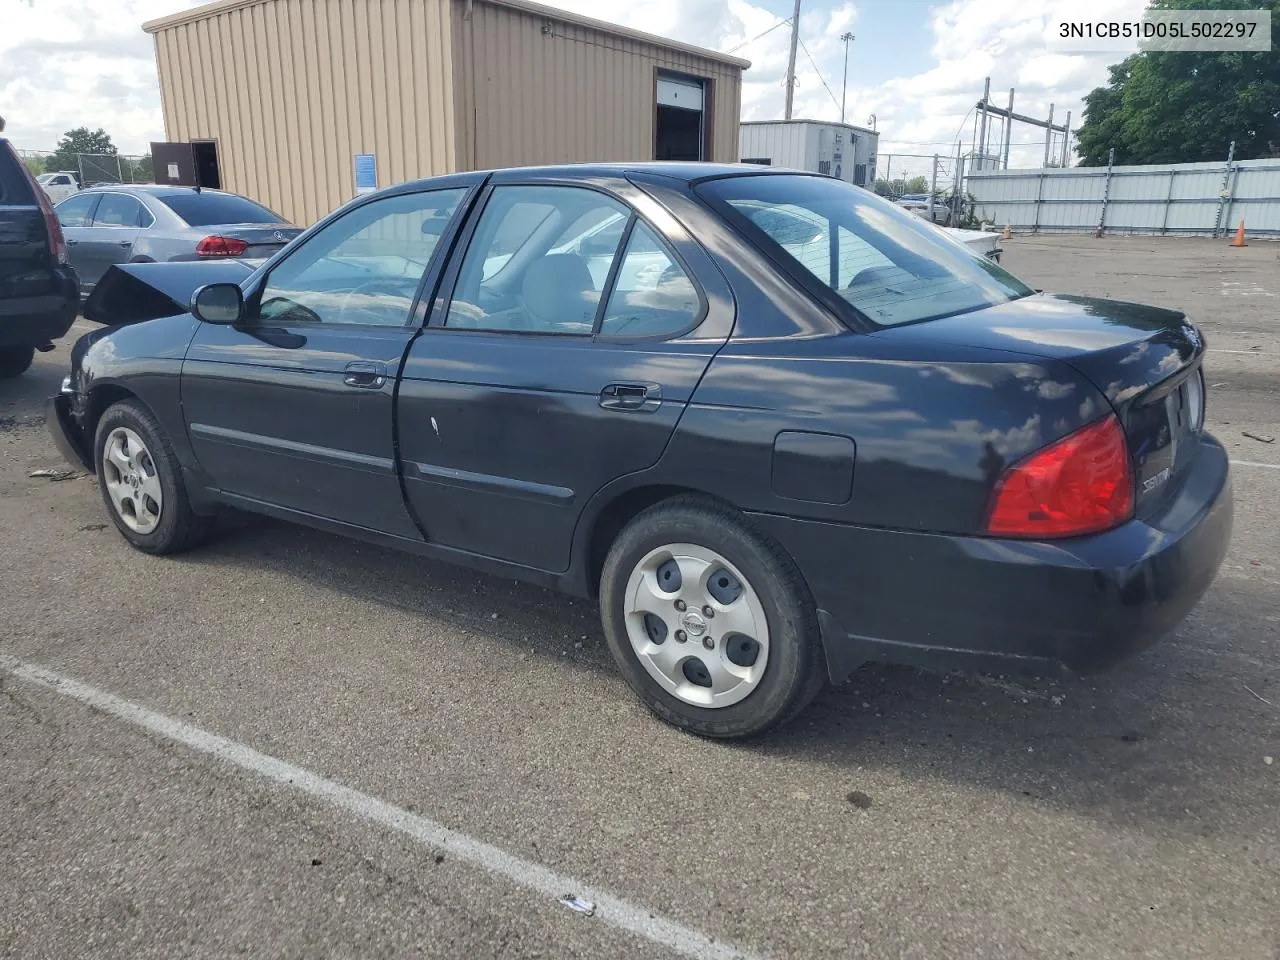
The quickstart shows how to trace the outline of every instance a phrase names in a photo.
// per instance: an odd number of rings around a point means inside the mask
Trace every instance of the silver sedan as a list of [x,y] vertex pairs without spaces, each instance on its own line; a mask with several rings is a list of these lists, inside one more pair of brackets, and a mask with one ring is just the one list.
[[302,231],[274,212],[245,197],[216,190],[156,185],[109,185],[80,191],[58,203],[55,209],[68,243],[71,260],[80,278],[82,295],[87,295],[112,264],[136,262],[193,261],[223,258],[268,258]]

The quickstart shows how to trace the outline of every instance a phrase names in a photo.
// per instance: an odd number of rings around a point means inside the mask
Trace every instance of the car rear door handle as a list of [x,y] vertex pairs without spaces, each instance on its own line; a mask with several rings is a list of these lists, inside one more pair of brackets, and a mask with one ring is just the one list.
[[652,412],[661,405],[661,388],[658,384],[646,383],[611,383],[602,388],[599,395],[599,403],[602,408],[623,411]]
[[129,240],[122,240],[117,242],[121,246],[127,247],[131,245],[133,241]]
[[386,383],[386,376],[385,365],[379,362],[355,361],[346,365],[344,383],[352,387],[368,389],[380,389]]

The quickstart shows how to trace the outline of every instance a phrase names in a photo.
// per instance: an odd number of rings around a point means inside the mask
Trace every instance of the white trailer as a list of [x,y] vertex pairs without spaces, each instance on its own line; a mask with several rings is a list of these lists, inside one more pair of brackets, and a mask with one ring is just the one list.
[[874,183],[878,136],[876,131],[848,124],[807,120],[785,121],[743,121],[740,126],[740,159],[744,162],[798,169],[826,175],[868,188]]

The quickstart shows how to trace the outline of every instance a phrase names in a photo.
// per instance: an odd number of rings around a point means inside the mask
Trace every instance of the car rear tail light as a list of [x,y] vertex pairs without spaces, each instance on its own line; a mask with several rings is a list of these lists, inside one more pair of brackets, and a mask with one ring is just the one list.
[[25,164],[19,164],[35,196],[45,222],[50,253],[57,264],[69,264],[68,247],[59,221],[49,196],[30,173]]
[[197,245],[196,252],[200,257],[235,257],[243,255],[249,247],[249,243],[245,240],[214,235],[203,238]]
[[1009,467],[998,480],[985,532],[1006,537],[1053,538],[1079,535],[1107,530],[1131,518],[1133,507],[1133,474],[1123,428],[1114,414],[1080,429]]

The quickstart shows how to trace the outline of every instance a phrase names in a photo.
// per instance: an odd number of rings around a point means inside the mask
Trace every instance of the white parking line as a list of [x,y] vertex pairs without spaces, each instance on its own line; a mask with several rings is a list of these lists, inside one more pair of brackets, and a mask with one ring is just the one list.
[[1236,354],[1256,356],[1265,356],[1269,355],[1265,351],[1257,350],[1247,350],[1227,349],[1210,347],[1208,351],[1210,355],[1219,353]]
[[1229,461],[1231,465],[1236,466],[1255,467],[1267,469],[1280,469],[1280,464],[1273,464],[1243,460],[1233,460]]
[[570,895],[595,903],[594,919],[663,946],[690,960],[757,960],[760,956],[724,943],[593,886],[511,854],[475,838],[284,761],[141,706],[48,669],[0,653],[0,669],[25,682],[56,692],[182,745],[328,803],[353,816],[393,829],[423,844],[554,901]]

